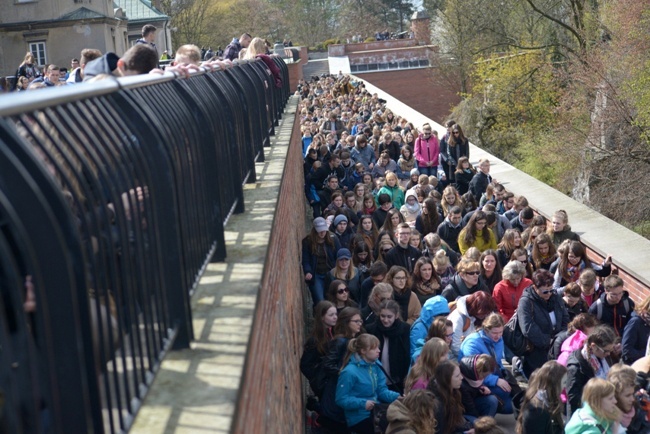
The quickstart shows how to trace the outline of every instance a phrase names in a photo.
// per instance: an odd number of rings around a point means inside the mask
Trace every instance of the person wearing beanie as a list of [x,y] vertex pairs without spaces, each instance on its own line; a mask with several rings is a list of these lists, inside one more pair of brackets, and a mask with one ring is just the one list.
[[313,222],[313,227],[309,234],[302,241],[302,264],[305,280],[309,287],[314,306],[324,299],[325,285],[325,281],[328,271],[335,266],[337,255],[340,245],[338,238],[328,231],[328,225],[325,219],[321,217],[316,217]]
[[325,287],[328,288],[333,281],[338,279],[345,283],[349,291],[350,296],[354,301],[358,303],[360,296],[362,279],[362,275],[352,263],[352,254],[348,248],[342,247],[337,253],[336,265],[327,273],[325,281]]
[[330,231],[337,237],[341,246],[346,248],[350,246],[350,243],[354,235],[353,231],[349,224],[348,219],[344,214],[337,214],[334,218]]

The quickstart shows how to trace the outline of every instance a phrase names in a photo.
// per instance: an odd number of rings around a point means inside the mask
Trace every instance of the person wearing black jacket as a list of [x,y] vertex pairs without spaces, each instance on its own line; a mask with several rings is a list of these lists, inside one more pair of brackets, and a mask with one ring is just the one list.
[[393,300],[385,300],[380,305],[380,309],[379,320],[368,327],[368,333],[372,334],[378,338],[380,343],[380,360],[384,370],[388,373],[387,379],[389,389],[399,392],[400,394],[404,392],[404,382],[409,370],[410,364],[410,326],[401,320],[399,315],[400,311],[399,304]]
[[458,272],[443,291],[441,295],[446,298],[449,302],[453,302],[459,297],[475,293],[479,291],[483,291],[489,294],[488,289],[479,279],[480,269],[479,263],[468,259],[462,259],[459,263],[457,267]]
[[517,422],[517,432],[528,434],[564,434],[564,423],[562,417],[563,404],[561,400],[562,380],[566,372],[566,368],[555,361],[548,361],[537,371],[533,375],[530,380],[529,386],[524,396]]
[[523,335],[531,342],[533,348],[523,357],[523,367],[524,373],[528,378],[535,369],[539,368],[548,360],[548,351],[555,336],[560,332],[567,329],[568,321],[568,313],[564,303],[560,296],[556,294],[552,288],[553,276],[549,271],[541,269],[535,272],[532,277],[533,285],[525,289],[519,301],[516,312]]
[[486,192],[487,186],[493,181],[489,173],[490,167],[490,163],[488,159],[483,158],[479,160],[479,170],[473,177],[469,184],[469,190],[474,196],[477,201],[481,200],[481,196]]
[[462,223],[462,212],[461,207],[455,206],[451,208],[449,213],[442,223],[437,227],[437,232],[441,239],[447,243],[455,252],[459,253],[460,251],[458,243],[458,238],[460,233],[464,226]]
[[624,281],[617,275],[610,275],[604,280],[605,293],[589,307],[589,313],[593,315],[602,323],[612,326],[618,336],[622,336],[625,328],[636,306],[630,297],[628,292],[623,289]]
[[595,327],[585,342],[584,347],[575,351],[569,356],[567,363],[567,380],[566,387],[568,400],[570,407],[568,412],[568,416],[580,407],[581,403],[583,388],[590,379],[595,377],[606,378],[607,374],[612,363],[608,356],[613,352],[615,342],[617,338],[613,329],[607,325],[600,325]]
[[400,223],[398,226],[396,231],[397,245],[390,250],[384,257],[386,265],[390,269],[391,266],[397,265],[405,268],[409,273],[413,272],[415,263],[422,255],[421,251],[409,244],[411,233],[411,227],[406,223]]

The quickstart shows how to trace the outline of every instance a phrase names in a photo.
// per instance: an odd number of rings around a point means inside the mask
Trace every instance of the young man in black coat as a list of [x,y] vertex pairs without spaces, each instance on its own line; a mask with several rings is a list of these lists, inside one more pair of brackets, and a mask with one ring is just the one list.
[[411,233],[411,227],[406,223],[400,223],[397,228],[395,234],[397,241],[397,245],[390,250],[385,256],[385,260],[386,264],[389,269],[393,266],[396,265],[404,267],[409,273],[413,272],[415,263],[422,255],[420,250],[410,245],[409,241]]

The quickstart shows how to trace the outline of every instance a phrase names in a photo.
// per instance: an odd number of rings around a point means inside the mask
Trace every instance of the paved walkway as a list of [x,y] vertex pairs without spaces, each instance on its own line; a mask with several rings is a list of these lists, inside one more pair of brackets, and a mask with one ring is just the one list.
[[189,349],[169,353],[164,360],[142,408],[138,414],[130,434],[203,433],[226,433],[230,431],[250,335],[252,320],[255,307],[286,155],[293,125],[298,98],[291,96],[284,117],[271,140],[272,146],[265,149],[265,162],[256,164],[257,183],[245,185],[245,213],[231,216],[225,231],[228,257],[224,263],[215,263],[208,266],[192,299],[193,320],[195,340]]

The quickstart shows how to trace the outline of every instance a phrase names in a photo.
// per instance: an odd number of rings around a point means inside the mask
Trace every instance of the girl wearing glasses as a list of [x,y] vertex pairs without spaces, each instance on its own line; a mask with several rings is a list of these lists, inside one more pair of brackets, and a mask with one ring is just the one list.
[[491,229],[487,227],[487,216],[485,212],[481,210],[478,210],[473,213],[466,227],[459,232],[458,242],[460,253],[463,254],[471,247],[476,247],[482,252],[489,249],[497,249],[496,237]]
[[407,270],[403,267],[395,265],[391,267],[386,276],[386,283],[390,284],[393,288],[393,297],[400,307],[401,319],[411,325],[419,317],[421,309],[421,305],[415,293],[411,292],[411,280]]
[[[532,277],[533,285],[525,289],[518,303],[517,310],[518,319],[523,335],[532,343],[532,350],[526,354],[523,360],[523,371],[527,378],[531,375],[534,370],[542,366],[548,360],[548,351],[555,336],[560,332],[567,329],[568,321],[568,313],[562,299],[552,288],[553,278],[552,274],[546,270],[537,270]],[[513,360],[513,367],[517,362]]]
[[385,300],[380,305],[379,321],[368,327],[368,332],[378,338],[380,351],[380,360],[384,370],[391,376],[387,380],[387,384],[391,390],[401,393],[404,391],[404,382],[409,370],[410,362],[409,352],[410,350],[410,326],[404,322],[400,320],[399,309],[399,305],[393,300]]
[[600,325],[595,327],[581,348],[574,351],[569,357],[567,361],[567,394],[570,407],[570,412],[576,411],[580,406],[584,388],[588,381],[594,377],[606,379],[612,362],[609,357],[613,350],[617,337],[613,329],[607,325]]

